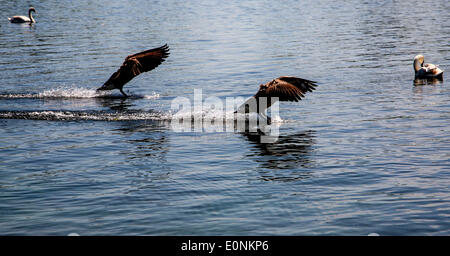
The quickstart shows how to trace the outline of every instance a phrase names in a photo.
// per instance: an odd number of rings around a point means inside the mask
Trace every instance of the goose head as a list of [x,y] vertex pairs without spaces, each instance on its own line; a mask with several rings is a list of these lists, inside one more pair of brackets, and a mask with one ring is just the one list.
[[260,87],[259,92],[264,93],[265,94],[267,90],[268,87],[267,84],[260,84]]

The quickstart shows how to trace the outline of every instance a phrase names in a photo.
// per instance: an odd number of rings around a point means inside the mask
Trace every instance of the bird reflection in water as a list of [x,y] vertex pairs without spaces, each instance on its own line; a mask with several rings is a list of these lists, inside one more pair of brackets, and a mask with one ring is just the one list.
[[415,80],[414,78],[413,85],[416,86],[429,85],[433,85],[442,84],[443,80],[442,78],[438,78],[420,79],[416,78]]
[[132,101],[128,100],[127,101],[127,98],[120,97],[122,98],[95,98],[96,102],[102,106],[110,109],[114,111],[120,111],[118,112],[126,111],[129,109],[128,108],[133,106]]
[[281,181],[286,182],[306,179],[311,177],[312,172],[307,170],[313,166],[313,161],[311,160],[311,156],[313,149],[313,145],[315,142],[315,131],[305,131],[289,135],[280,136],[275,143],[261,143],[261,133],[244,133],[242,134],[255,148],[246,156],[254,158],[259,165],[257,170],[260,174],[260,179],[267,181]]

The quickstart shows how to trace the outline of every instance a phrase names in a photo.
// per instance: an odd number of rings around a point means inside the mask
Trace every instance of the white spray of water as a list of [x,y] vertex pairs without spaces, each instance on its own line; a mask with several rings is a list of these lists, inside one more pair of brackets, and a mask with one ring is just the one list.
[[[53,89],[45,90],[41,92],[37,93],[15,94],[4,94],[0,95],[0,98],[13,98],[11,99],[18,98],[95,98],[110,97],[115,95],[110,91],[98,91],[94,89],[85,88],[69,87],[59,87]],[[130,95],[135,98],[154,99],[159,98],[160,95],[154,92],[150,95],[136,96]],[[122,97],[120,95],[116,97]]]

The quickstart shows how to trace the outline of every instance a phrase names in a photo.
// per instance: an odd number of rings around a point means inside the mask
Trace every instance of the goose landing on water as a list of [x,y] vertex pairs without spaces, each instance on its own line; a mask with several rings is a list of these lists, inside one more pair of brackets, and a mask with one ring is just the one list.
[[[259,91],[240,106],[235,113],[247,113],[254,112],[265,118],[270,122],[270,118],[264,115],[265,110],[271,107],[278,100],[272,101],[272,98],[276,97],[280,101],[293,101],[297,102],[302,99],[307,92],[311,92],[315,89],[317,82],[312,81],[300,78],[288,76],[282,76],[271,81],[265,84],[261,84]],[[265,97],[267,100],[267,106],[260,106],[260,101],[259,99]],[[256,103],[256,107],[251,108],[251,105]]]
[[119,89],[122,94],[126,97],[128,97],[123,90],[123,86],[135,77],[144,72],[152,70],[161,64],[168,57],[169,53],[169,48],[166,43],[165,45],[160,47],[148,50],[142,52],[127,56],[121,67],[114,73],[111,76],[104,84],[104,85],[97,89],[97,91],[102,90],[108,90]]
[[422,55],[418,55],[416,56],[415,56],[413,65],[415,72],[415,78],[418,79],[433,79],[431,78],[442,79],[443,77],[443,72],[442,70],[438,68],[438,65],[430,64],[431,63],[424,64],[424,56]]
[[36,12],[35,9],[36,8],[30,7],[28,12],[28,16],[30,17],[22,16],[14,16],[7,19],[12,23],[31,23],[29,24],[35,23],[35,21],[32,15],[32,12]]

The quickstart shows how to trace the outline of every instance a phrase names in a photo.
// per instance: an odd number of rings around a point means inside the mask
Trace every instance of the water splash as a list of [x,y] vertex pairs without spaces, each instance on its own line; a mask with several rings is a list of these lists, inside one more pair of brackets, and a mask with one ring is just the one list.
[[98,97],[104,95],[105,92],[97,92],[96,90],[83,88],[55,88],[57,89],[53,89],[47,90],[37,94],[38,98],[91,98]]
[[67,121],[91,120],[96,121],[121,121],[144,120],[169,120],[171,116],[163,113],[153,112],[138,111],[132,112],[115,112],[93,111],[88,112],[86,111],[0,111],[0,119],[14,119],[37,120]]
[[[20,93],[0,94],[0,99],[45,99],[73,98],[123,98],[123,96],[115,94],[110,91],[98,91],[94,89],[82,88],[72,88],[61,87],[52,89],[37,93]],[[148,99],[156,99],[160,97],[160,95],[154,92],[153,94],[149,95],[130,95],[130,99],[141,99],[139,98]]]

